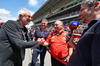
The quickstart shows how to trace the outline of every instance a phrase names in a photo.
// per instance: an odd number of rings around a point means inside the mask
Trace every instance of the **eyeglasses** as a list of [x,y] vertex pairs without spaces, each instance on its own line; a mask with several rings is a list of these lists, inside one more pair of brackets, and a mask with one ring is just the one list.
[[28,16],[27,17],[31,18],[31,16],[26,14],[22,15],[24,16]]

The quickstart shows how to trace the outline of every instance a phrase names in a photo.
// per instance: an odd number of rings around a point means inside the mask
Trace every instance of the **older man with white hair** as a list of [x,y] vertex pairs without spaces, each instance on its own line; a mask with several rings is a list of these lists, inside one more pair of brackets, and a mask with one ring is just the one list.
[[30,12],[26,9],[21,9],[18,13],[18,20],[16,21],[9,20],[1,27],[0,32],[0,66],[22,66],[22,62],[24,58],[25,52],[25,48],[30,48],[34,46],[35,47],[37,47],[45,41],[41,41],[41,39],[39,39],[36,41],[28,41],[27,30],[25,26],[25,25],[29,24],[31,20],[31,16]]
[[[50,48],[51,54],[52,54],[58,58],[64,61],[67,61],[68,63],[71,53],[72,55],[73,50],[71,46],[67,43],[65,42],[67,41],[66,37],[68,36],[68,32],[66,31],[64,31],[63,26],[63,22],[59,20],[54,23],[54,27],[55,31],[52,31],[47,38],[44,44],[42,45],[47,46],[48,46],[50,42]],[[51,58],[52,66],[66,66],[60,62],[51,56]],[[69,45],[69,49],[68,51],[68,47]]]

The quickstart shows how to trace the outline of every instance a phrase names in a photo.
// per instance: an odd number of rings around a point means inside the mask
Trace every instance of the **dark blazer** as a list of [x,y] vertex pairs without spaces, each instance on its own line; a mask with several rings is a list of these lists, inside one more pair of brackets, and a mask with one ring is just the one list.
[[[100,66],[100,18],[99,18],[95,20],[93,20],[91,21],[89,25],[88,24],[89,29],[85,32],[78,42],[76,47],[71,57],[70,58],[69,63],[68,61],[67,66]],[[94,25],[89,26],[91,24],[92,24]],[[93,24],[94,22],[95,24]]]
[[25,52],[25,48],[30,48],[34,46],[34,47],[38,47],[39,45],[38,41],[28,41],[27,30],[24,26],[24,29],[21,24],[18,20],[16,21],[8,20],[10,21],[8,21],[1,27],[0,32],[0,66],[22,66],[22,61],[24,58]]

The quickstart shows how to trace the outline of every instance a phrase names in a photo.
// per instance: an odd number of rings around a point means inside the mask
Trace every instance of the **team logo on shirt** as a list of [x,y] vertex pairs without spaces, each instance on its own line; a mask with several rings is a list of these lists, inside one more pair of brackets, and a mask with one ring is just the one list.
[[54,38],[54,36],[51,37]]
[[65,35],[66,35],[65,31],[64,34]]
[[52,36],[51,42],[54,42],[54,36]]
[[52,38],[54,38],[55,33],[54,32]]

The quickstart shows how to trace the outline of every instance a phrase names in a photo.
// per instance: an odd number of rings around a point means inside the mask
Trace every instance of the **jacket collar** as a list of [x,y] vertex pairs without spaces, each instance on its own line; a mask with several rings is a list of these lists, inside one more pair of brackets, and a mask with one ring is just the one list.
[[[40,28],[41,33],[42,32],[42,28]],[[47,32],[47,28],[46,30],[43,32]]]
[[23,28],[19,20],[17,20],[17,22],[18,28],[23,29],[21,30],[27,31],[27,28],[25,27]]
[[24,29],[21,24],[19,20],[17,20],[17,23],[18,27]]

